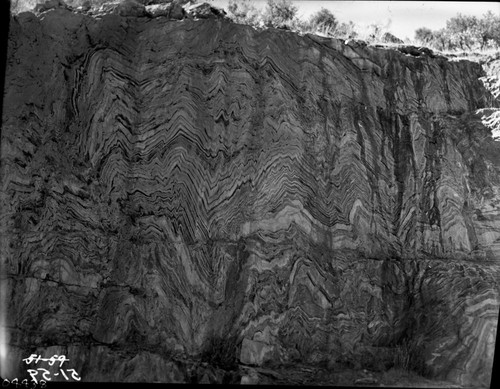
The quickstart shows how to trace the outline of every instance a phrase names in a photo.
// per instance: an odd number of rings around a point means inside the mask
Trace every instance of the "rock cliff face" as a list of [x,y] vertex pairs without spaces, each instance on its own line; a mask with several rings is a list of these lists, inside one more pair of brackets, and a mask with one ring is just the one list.
[[[151,381],[185,382],[196,378],[185,361],[204,356],[214,366],[234,368],[233,361],[252,365],[323,364],[335,370],[347,366],[383,371],[398,363],[395,355],[407,356],[411,368],[427,376],[466,385],[489,385],[499,309],[500,203],[500,143],[494,142],[475,111],[496,104],[479,79],[484,73],[478,64],[426,55],[414,56],[397,51],[274,30],[259,31],[224,20],[186,20],[108,15],[96,18],[57,8],[38,17],[28,12],[11,19],[1,147],[1,244],[12,371],[19,375],[27,368],[20,360],[35,352],[44,356],[65,354],[84,380]],[[216,359],[218,349],[226,350],[223,358]],[[235,377],[215,378],[197,378],[218,381]]]

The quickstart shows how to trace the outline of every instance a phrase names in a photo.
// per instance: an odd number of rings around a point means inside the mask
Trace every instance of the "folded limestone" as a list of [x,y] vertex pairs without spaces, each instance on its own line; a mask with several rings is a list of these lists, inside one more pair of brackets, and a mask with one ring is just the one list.
[[256,341],[245,338],[242,343],[240,358],[240,362],[244,364],[251,365],[259,366],[263,364],[267,361],[274,350],[274,347],[264,342]]
[[[11,348],[20,351],[18,368],[25,372],[25,350],[36,350],[41,355],[66,355],[85,381],[150,380],[180,382],[190,376],[167,356],[194,357],[213,344],[214,364],[237,358],[248,365],[329,363],[333,367],[359,360],[363,368],[394,365],[394,353],[410,344],[417,367],[432,377],[465,385],[489,385],[500,302],[500,146],[474,114],[477,109],[491,106],[491,97],[478,78],[484,75],[480,64],[404,54],[398,51],[271,30],[261,31],[217,19],[176,23],[165,19],[114,15],[99,18],[58,8],[39,17],[32,13],[19,14],[11,23],[1,140],[0,232],[7,276],[6,318]],[[221,375],[199,370],[194,377],[205,382],[217,381]],[[237,334],[235,342],[210,341],[212,332],[221,340]]]

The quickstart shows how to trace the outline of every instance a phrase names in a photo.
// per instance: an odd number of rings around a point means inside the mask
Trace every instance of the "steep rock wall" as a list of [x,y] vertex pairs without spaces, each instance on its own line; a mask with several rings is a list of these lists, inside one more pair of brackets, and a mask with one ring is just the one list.
[[1,143],[2,173],[1,245],[11,351],[15,368],[23,370],[20,360],[32,352],[69,355],[84,380],[133,380],[186,381],[189,374],[180,367],[166,369],[176,359],[202,354],[214,339],[233,339],[235,356],[245,363],[331,363],[385,369],[393,363],[395,349],[411,348],[412,367],[427,375],[464,384],[489,384],[499,304],[498,261],[500,250],[500,148],[474,111],[495,104],[480,82],[481,67],[473,62],[452,62],[440,57],[420,56],[281,31],[258,31],[222,20],[178,21],[108,15],[96,19],[57,8],[39,17],[26,13],[12,18]]

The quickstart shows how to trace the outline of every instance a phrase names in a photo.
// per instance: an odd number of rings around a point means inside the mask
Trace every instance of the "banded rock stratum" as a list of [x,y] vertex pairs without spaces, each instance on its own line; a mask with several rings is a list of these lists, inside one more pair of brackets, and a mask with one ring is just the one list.
[[[1,140],[1,246],[11,370],[21,375],[26,368],[21,360],[33,353],[66,355],[84,381],[140,381],[187,382],[197,375],[186,361],[215,354],[214,348],[223,348],[228,361],[261,366],[325,365],[335,370],[344,366],[374,370],[390,369],[397,353],[407,351],[411,367],[425,376],[465,385],[490,385],[499,307],[500,206],[500,147],[475,111],[498,104],[478,79],[484,75],[480,64],[421,53],[418,57],[389,49],[271,29],[260,31],[222,19],[194,20],[104,15],[98,18],[58,8],[37,16],[27,12],[11,18]],[[218,367],[199,380],[233,380]]]

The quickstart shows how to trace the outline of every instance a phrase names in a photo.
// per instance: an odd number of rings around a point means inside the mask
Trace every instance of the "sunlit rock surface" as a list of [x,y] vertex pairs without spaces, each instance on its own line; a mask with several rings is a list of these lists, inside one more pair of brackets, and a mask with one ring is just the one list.
[[[483,68],[485,69],[486,75],[480,78],[487,88],[498,100],[500,97],[500,51],[495,55],[489,56],[484,60]],[[500,140],[500,107],[487,107],[479,110],[478,113],[481,113],[483,122],[487,127],[491,129],[494,140]]]
[[[232,382],[238,379],[226,370],[193,368],[181,361],[218,353],[209,346],[230,341],[224,356],[251,365],[287,366],[299,363],[338,369],[344,366],[382,371],[394,365],[396,353],[408,353],[411,368],[427,376],[464,385],[489,385],[499,306],[500,206],[500,147],[475,111],[496,104],[479,79],[484,74],[478,64],[422,54],[418,55],[276,30],[258,31],[220,19],[194,20],[106,15],[98,18],[54,8],[38,17],[26,12],[11,20],[1,145],[1,251],[7,285],[9,348],[21,373],[27,367],[20,361],[32,353],[66,355],[84,381]],[[253,383],[256,377],[245,374],[243,381]]]

